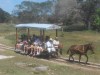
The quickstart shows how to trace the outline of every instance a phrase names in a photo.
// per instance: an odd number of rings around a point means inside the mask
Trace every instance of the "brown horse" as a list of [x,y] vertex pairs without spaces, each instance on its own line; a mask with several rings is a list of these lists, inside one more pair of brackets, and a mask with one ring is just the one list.
[[90,44],[80,45],[73,45],[68,49],[67,53],[69,53],[70,50],[69,59],[69,61],[71,56],[74,62],[73,54],[74,55],[75,54],[79,54],[79,62],[80,64],[81,55],[85,55],[87,59],[86,62],[87,63],[88,62],[88,58],[87,54],[88,50],[91,50],[92,53],[94,53],[94,48],[92,44],[93,43],[88,43]]

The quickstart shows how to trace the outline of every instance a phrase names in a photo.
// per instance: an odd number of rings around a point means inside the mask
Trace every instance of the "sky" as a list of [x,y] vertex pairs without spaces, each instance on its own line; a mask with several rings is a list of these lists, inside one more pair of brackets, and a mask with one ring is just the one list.
[[14,9],[15,5],[20,4],[21,4],[22,1],[28,1],[41,2],[48,1],[46,0],[0,0],[0,8],[1,8],[5,11],[10,13],[11,14]]

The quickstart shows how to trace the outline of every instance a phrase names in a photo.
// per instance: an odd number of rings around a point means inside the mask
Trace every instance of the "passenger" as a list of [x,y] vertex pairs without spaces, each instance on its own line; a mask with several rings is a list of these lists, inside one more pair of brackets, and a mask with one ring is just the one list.
[[34,52],[33,56],[36,56],[37,54],[37,49],[38,45],[36,44],[34,44]]
[[50,36],[46,36],[45,39],[46,43],[50,38]]
[[27,41],[24,41],[24,53],[27,53],[27,48],[28,50],[29,45]]
[[21,49],[23,45],[23,42],[20,41],[22,40],[18,40],[18,41],[15,47],[17,51],[18,50],[22,50]]
[[35,41],[37,37],[34,33],[31,39],[32,42],[36,42]]
[[46,43],[46,48],[49,53],[53,51],[56,51],[53,44],[53,39],[51,37]]
[[32,42],[30,46],[29,47],[29,48],[31,51],[29,55],[33,55],[34,51],[34,44]]
[[41,45],[38,45],[37,50],[39,56],[41,52],[43,52],[44,49],[43,48]]
[[58,54],[59,52],[62,56],[62,50],[63,46],[59,41],[57,36],[53,42],[55,48]]
[[24,40],[23,43],[25,45],[28,43],[27,40]]
[[41,40],[38,36],[34,42],[35,45],[37,45],[41,44]]
[[60,43],[58,39],[58,37],[56,37],[53,41],[53,42],[55,49],[58,49],[58,47]]
[[34,45],[34,56],[39,55],[40,55],[40,54],[43,50],[42,46],[38,45]]

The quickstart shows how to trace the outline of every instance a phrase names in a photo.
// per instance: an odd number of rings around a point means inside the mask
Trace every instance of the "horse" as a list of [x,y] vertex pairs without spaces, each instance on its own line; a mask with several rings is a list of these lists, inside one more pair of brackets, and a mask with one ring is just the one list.
[[74,55],[75,54],[79,54],[79,62],[80,64],[81,56],[81,55],[85,55],[87,59],[86,60],[86,64],[88,62],[88,58],[87,53],[89,49],[94,55],[94,48],[92,43],[87,43],[89,44],[79,45],[74,45],[70,46],[70,47],[67,52],[67,55],[70,51],[69,58],[69,62],[70,60],[71,56],[74,62],[73,54]]

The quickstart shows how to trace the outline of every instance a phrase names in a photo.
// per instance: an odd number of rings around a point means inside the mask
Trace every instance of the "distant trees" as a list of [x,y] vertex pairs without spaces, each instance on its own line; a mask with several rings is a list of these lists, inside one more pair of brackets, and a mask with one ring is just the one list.
[[11,19],[11,15],[7,12],[0,8],[0,23],[9,22]]
[[95,15],[94,16],[94,20],[93,24],[94,28],[95,29],[99,31],[100,31],[100,9],[99,7],[96,11]]
[[59,24],[58,23],[62,24],[66,27],[73,25],[72,26],[72,27],[76,25],[76,26],[79,25],[77,26],[81,25],[85,25],[83,26],[87,29],[92,29],[94,22],[95,18],[94,20],[94,16],[96,12],[97,7],[99,3],[99,0],[47,0],[47,1],[40,3],[28,1],[24,1],[20,4],[15,6],[15,10],[13,11],[14,19],[12,20],[15,20],[20,23],[28,23],[32,22],[41,23],[55,23]]
[[[82,30],[82,29],[86,28],[84,29],[100,29],[100,14],[99,16],[100,10],[100,0],[48,0],[44,2],[39,3],[37,2],[30,1],[26,0],[28,1],[24,1],[20,4],[16,5],[14,10],[13,11],[12,15],[10,15],[10,14],[6,12],[1,9],[0,10],[0,22],[7,22],[11,21],[15,23],[32,23],[30,22],[39,23],[52,23],[61,24],[63,25],[65,29],[70,27],[73,31],[74,28]],[[81,26],[81,29],[80,28]]]
[[[55,4],[55,10],[53,14],[52,21],[56,22],[56,23],[62,24],[64,26],[64,30],[68,30],[69,27],[71,27],[71,28],[75,28],[75,27],[73,27],[73,24],[74,26],[78,26],[80,24],[80,14],[79,14],[79,10],[77,8],[78,8],[78,5],[76,0],[56,0],[56,4]],[[77,28],[77,27],[76,28]]]
[[[73,18],[76,13],[75,14],[76,10],[77,4],[76,0],[59,0],[58,6],[56,6],[57,11],[56,9],[55,11],[55,15],[57,12],[58,14],[59,19],[63,22],[63,24],[67,25],[65,24],[70,25],[74,23],[72,23],[73,19]],[[60,16],[59,17],[59,15],[60,15]]]
[[81,24],[84,25],[85,30],[86,29],[93,29],[94,19],[95,21],[94,17],[96,13],[97,8],[100,8],[100,0],[58,0],[58,1],[55,8],[57,8],[55,10],[55,14],[57,18],[56,21],[57,19],[59,23],[59,21],[63,23],[63,25],[65,25],[67,27],[72,25],[73,27],[73,25],[77,27],[77,25]]
[[94,19],[93,18],[95,14],[98,7],[100,7],[100,6],[97,5],[100,5],[100,0],[79,0],[77,1],[81,1],[80,4],[79,8],[81,17],[82,17],[82,20],[85,25],[85,26],[87,29],[91,29],[93,25]]
[[20,22],[28,23],[29,22],[47,22],[47,18],[50,14],[51,16],[52,10],[51,12],[52,2],[51,1],[47,1],[45,2],[39,3],[28,1],[23,1],[21,4],[17,5],[16,4],[16,9],[12,12],[15,12],[12,14],[16,15],[16,16]]

